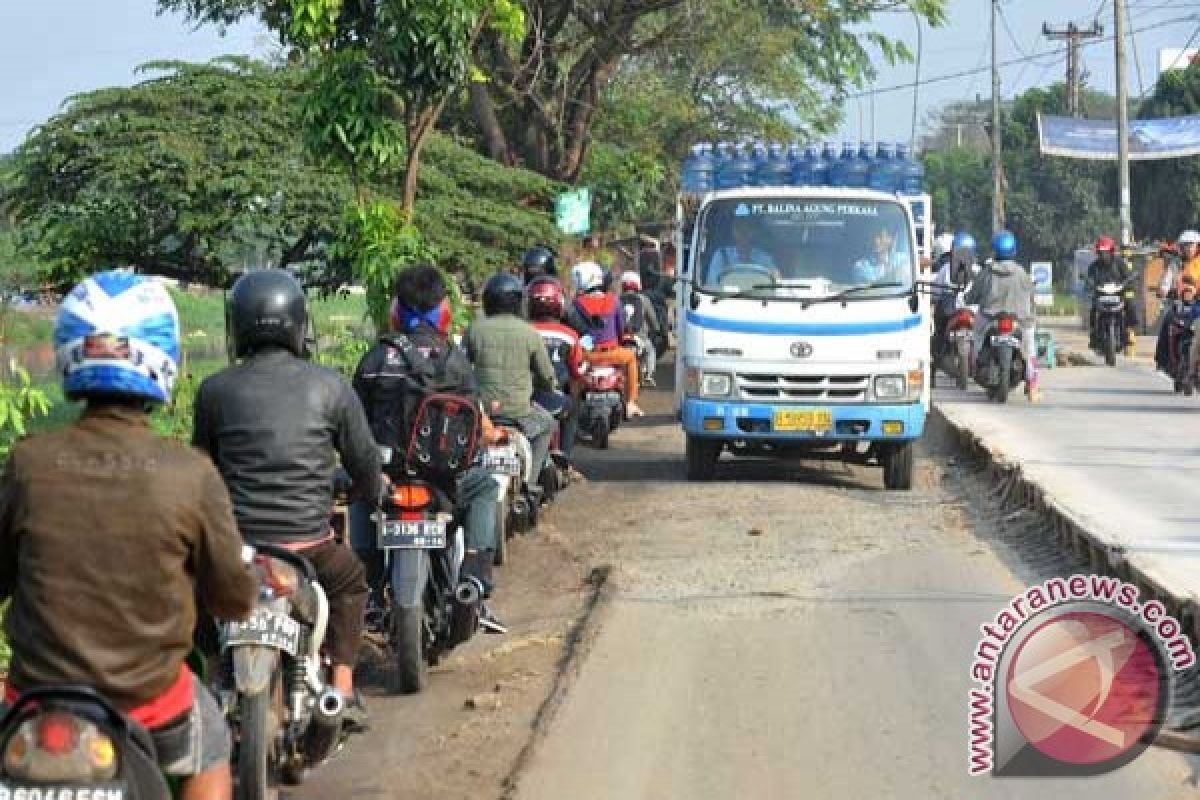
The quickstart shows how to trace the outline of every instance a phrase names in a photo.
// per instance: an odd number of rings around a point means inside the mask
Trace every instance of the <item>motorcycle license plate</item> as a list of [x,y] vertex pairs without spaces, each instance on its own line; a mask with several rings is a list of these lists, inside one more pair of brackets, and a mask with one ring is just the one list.
[[80,784],[21,784],[0,778],[0,800],[28,800],[58,798],[66,800],[123,800],[130,796],[126,791],[126,784],[117,782]]
[[611,406],[619,404],[620,400],[620,393],[616,392],[597,392],[587,394],[585,398],[585,403],[589,406],[597,407],[598,406]]
[[774,430],[782,432],[803,432],[818,433],[830,431],[833,426],[832,414],[831,410],[825,409],[815,410],[779,410],[774,413]]
[[294,657],[299,652],[300,634],[300,625],[297,620],[265,608],[256,608],[246,621],[225,623],[225,646],[254,645],[269,647],[281,650]]
[[408,521],[398,520],[385,520],[378,534],[378,545],[380,549],[438,549],[446,547],[447,533],[445,521],[437,519]]
[[997,334],[992,337],[993,344],[1004,344],[1016,347],[1020,345],[1020,342],[1017,337],[1009,335],[1001,335]]
[[521,470],[520,462],[516,454],[512,449],[493,449],[485,451],[482,461],[483,468],[491,472],[515,477],[520,474]]

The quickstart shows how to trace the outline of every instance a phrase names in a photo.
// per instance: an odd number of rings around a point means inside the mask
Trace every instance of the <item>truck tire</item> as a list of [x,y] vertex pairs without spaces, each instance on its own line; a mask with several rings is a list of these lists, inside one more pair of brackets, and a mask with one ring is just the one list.
[[708,481],[713,479],[721,450],[721,445],[719,441],[688,435],[686,439],[685,451],[687,479],[691,481]]
[[887,445],[881,456],[884,476],[884,487],[889,490],[911,490],[914,464],[913,447],[912,441]]

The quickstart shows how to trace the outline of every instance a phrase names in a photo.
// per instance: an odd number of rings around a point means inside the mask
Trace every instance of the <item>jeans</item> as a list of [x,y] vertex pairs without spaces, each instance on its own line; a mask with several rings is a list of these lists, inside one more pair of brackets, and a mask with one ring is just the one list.
[[528,439],[531,445],[534,468],[533,473],[536,479],[548,457],[552,434],[558,423],[554,416],[540,407],[533,406],[529,414],[519,417],[514,420],[521,431]]
[[646,362],[646,370],[649,377],[653,382],[657,367],[657,353],[653,342],[648,335],[640,334],[636,337],[640,345],[643,350],[643,357]]
[[[489,472],[481,467],[472,467],[460,474],[455,491],[455,511],[464,526],[467,550],[494,551],[496,546],[496,506],[499,501],[499,488]],[[376,522],[371,518],[376,509],[372,503],[360,501],[351,504],[349,511],[349,536],[352,547],[366,567],[367,581],[374,593],[383,585],[383,557],[376,544]]]

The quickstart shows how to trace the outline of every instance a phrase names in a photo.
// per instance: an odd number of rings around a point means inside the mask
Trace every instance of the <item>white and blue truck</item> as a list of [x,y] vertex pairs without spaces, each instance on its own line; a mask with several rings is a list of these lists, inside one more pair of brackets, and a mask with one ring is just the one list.
[[906,490],[912,486],[914,443],[922,436],[931,402],[930,300],[920,286],[922,257],[928,257],[932,234],[931,197],[856,188],[774,186],[681,194],[677,209],[676,248],[682,255],[676,288],[676,410],[686,436],[686,467],[689,480],[712,480],[720,455],[832,458],[882,467],[885,488]]

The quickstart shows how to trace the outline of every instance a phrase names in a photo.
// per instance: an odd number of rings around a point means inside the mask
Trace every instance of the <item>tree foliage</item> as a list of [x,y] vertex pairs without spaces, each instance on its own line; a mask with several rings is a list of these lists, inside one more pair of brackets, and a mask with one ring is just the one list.
[[877,12],[911,8],[927,22],[938,24],[943,18],[945,0],[811,0],[595,0],[586,4],[568,0],[525,0],[525,33],[517,53],[485,34],[477,56],[491,80],[471,86],[471,109],[482,140],[491,156],[573,183],[583,174],[594,125],[605,124],[609,143],[626,145],[604,118],[631,98],[641,106],[632,116],[642,117],[655,106],[664,119],[650,119],[649,130],[620,129],[642,141],[658,132],[657,146],[676,156],[692,142],[722,134],[768,134],[801,129],[829,130],[839,119],[841,98],[874,75],[869,48],[879,48],[888,59],[907,57],[906,47],[874,33],[858,31]]
[[[131,88],[107,89],[70,99],[62,113],[47,121],[19,148],[7,173],[0,172],[0,200],[24,233],[33,237],[54,278],[65,283],[97,269],[134,263],[147,272],[215,286],[228,285],[231,269],[260,262],[299,269],[314,283],[333,286],[355,280],[344,253],[333,245],[347,234],[347,211],[355,194],[349,174],[319,161],[306,146],[301,123],[303,74],[239,59],[222,59],[206,65],[161,64],[146,68],[155,76]],[[420,185],[425,199],[414,220],[443,268],[478,276],[514,260],[531,240],[557,238],[547,208],[560,187],[536,174],[505,168],[438,134],[430,142]],[[363,185],[374,198],[398,200],[402,186],[399,168],[382,168]]]
[[[1200,227],[1200,156],[1158,161],[1133,162],[1131,184],[1135,228],[1140,236],[1175,239],[1184,229]],[[1200,113],[1200,63],[1193,62],[1187,69],[1168,70],[1160,76],[1151,95],[1138,111],[1138,118],[1160,118]]]

